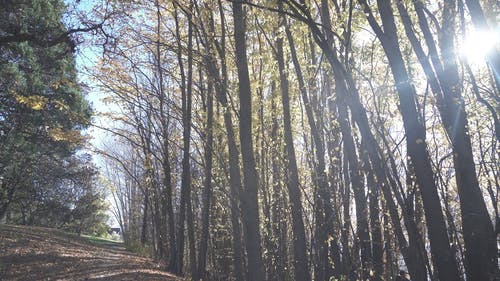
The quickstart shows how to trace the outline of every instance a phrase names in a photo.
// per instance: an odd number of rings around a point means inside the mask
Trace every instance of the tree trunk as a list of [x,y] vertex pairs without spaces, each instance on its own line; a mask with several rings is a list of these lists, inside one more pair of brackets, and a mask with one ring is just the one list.
[[[231,112],[227,99],[227,75],[226,62],[225,23],[225,19],[223,7],[221,0],[218,0],[218,4],[221,22],[221,42],[217,49],[221,60],[221,78],[216,80],[221,82],[215,88],[217,98],[223,109],[224,124],[228,140],[230,186],[231,225],[232,237],[232,256],[234,276],[236,280],[243,280],[244,276],[243,261],[243,250],[240,223],[240,215],[239,200],[242,189],[242,183],[240,171],[239,153],[234,132]],[[213,77],[219,77],[214,57],[209,64]]]
[[[347,107],[345,99],[347,93],[338,93],[343,91],[342,87],[337,87],[336,90],[338,95],[337,100],[337,104],[338,120],[343,138],[343,144],[345,153],[344,157],[347,157],[348,163],[350,184],[353,190],[356,208],[356,212],[357,234],[361,248],[361,265],[358,267],[362,269],[362,280],[369,278],[371,254],[370,243],[370,239],[368,227],[368,216],[364,185],[364,181],[360,172],[356,149],[349,120]],[[328,3],[326,0],[322,0],[321,5],[321,16],[323,25],[326,31],[327,45],[333,46],[333,37],[329,31],[332,27]],[[350,185],[347,181],[345,184]]]
[[[191,126],[192,112],[192,99],[193,93],[192,89],[193,79],[193,30],[192,15],[190,12],[188,15],[188,54],[187,52],[188,59],[187,92],[187,96],[185,102],[185,118],[183,121],[184,130],[185,130],[183,138],[185,148],[183,152],[183,180],[184,186],[181,186],[186,189],[186,205],[187,227],[188,232],[189,254],[190,269],[191,277],[196,280],[197,275],[196,254],[195,246],[196,244],[194,232],[194,217],[191,197],[192,189],[191,172],[189,159],[191,154],[190,151]],[[193,10],[193,2],[190,0],[190,10]]]
[[265,280],[264,267],[262,259],[258,202],[257,198],[258,192],[258,181],[253,150],[252,131],[251,88],[249,76],[246,49],[246,40],[245,36],[246,28],[246,17],[241,2],[233,2],[234,33],[236,64],[238,72],[238,82],[240,105],[240,140],[243,165],[243,174],[244,190],[241,199],[241,203],[248,259],[247,279],[250,281],[261,281]]
[[[156,70],[158,74],[159,93],[158,94],[160,115],[160,119],[162,134],[162,139],[163,145],[161,166],[163,171],[162,186],[160,193],[160,201],[161,209],[160,214],[162,227],[160,230],[161,235],[165,235],[165,238],[169,241],[168,246],[169,252],[167,256],[167,249],[163,250],[164,259],[168,257],[168,261],[167,269],[172,271],[175,260],[176,253],[175,232],[174,215],[173,213],[172,198],[171,169],[170,165],[169,152],[168,137],[169,133],[167,117],[164,111],[165,101],[165,95],[163,82],[162,59],[160,36],[161,36],[161,14],[159,2],[156,0],[155,4],[157,11],[157,30],[156,53]],[[167,242],[165,245],[161,245],[162,248],[167,246]]]
[[178,40],[178,59],[181,73],[182,93],[182,112],[183,134],[183,153],[182,162],[181,191],[177,240],[177,254],[175,272],[180,275],[183,274],[184,260],[185,226],[185,220],[187,215],[188,233],[190,256],[190,272],[195,275],[196,269],[194,246],[194,237],[193,220],[191,204],[191,182],[190,159],[191,116],[192,96],[192,74],[193,68],[192,63],[192,30],[191,15],[188,15],[188,55],[187,53],[188,64],[187,77],[185,77],[182,60],[182,50],[180,44],[180,33],[176,16],[176,28]]
[[365,171],[367,180],[369,204],[370,220],[371,238],[372,260],[373,274],[371,280],[376,281],[381,281],[383,277],[383,253],[382,230],[380,217],[379,190],[379,184],[376,180],[373,171],[374,169],[371,165],[366,147],[366,141],[362,141],[361,150],[366,151],[366,152],[360,154],[364,164],[363,170]]
[[148,223],[148,215],[149,209],[148,196],[148,192],[145,192],[144,197],[144,205],[142,217],[141,239],[140,241],[142,245],[145,245],[147,241]]
[[189,153],[189,141],[186,137],[187,130],[185,117],[186,113],[186,80],[182,52],[181,38],[177,4],[174,1],[174,15],[177,50],[177,57],[181,79],[182,106],[183,136],[184,143],[183,144],[184,153],[182,163],[181,190],[179,210],[179,217],[177,226],[176,245],[176,254],[174,262],[174,268],[173,272],[179,275],[182,275],[183,271],[185,232],[184,233],[185,226],[186,192],[185,183],[186,185],[186,174],[188,178],[189,176]]
[[205,178],[203,196],[202,226],[199,251],[198,266],[198,279],[206,280],[206,274],[205,270],[206,264],[206,258],[209,235],[209,230],[210,214],[212,191],[212,174],[213,128],[213,87],[211,82],[208,83],[207,102],[207,123],[205,131],[205,142],[206,140],[205,149]]
[[285,144],[286,148],[288,177],[287,178],[287,186],[289,194],[292,219],[293,245],[294,253],[294,272],[295,280],[299,281],[310,281],[310,275],[308,269],[305,230],[302,215],[302,205],[299,179],[292,133],[290,106],[289,87],[286,75],[285,62],[283,55],[283,39],[279,38],[276,45],[277,52],[276,55],[280,75],[281,95],[283,110],[283,123]]
[[327,194],[328,184],[326,172],[325,155],[325,145],[315,120],[312,105],[309,99],[306,88],[305,83],[299,61],[298,62],[297,54],[294,42],[288,23],[285,22],[285,29],[288,42],[290,49],[292,60],[298,80],[302,101],[306,110],[307,120],[311,130],[315,148],[317,163],[315,167],[314,180],[317,188],[315,194],[315,207],[316,233],[314,237],[315,246],[317,251],[314,263],[315,280],[322,280],[326,279],[328,268],[327,261],[328,257],[327,228],[328,224],[324,217],[332,217],[328,204],[329,198]]

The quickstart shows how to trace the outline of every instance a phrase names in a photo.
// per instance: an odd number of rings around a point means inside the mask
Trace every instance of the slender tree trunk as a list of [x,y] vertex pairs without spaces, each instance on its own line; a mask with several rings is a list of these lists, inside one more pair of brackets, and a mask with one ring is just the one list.
[[[236,280],[243,280],[244,277],[243,250],[240,223],[240,207],[239,209],[240,194],[242,190],[242,181],[240,172],[239,151],[236,143],[236,139],[233,127],[232,117],[227,98],[227,71],[226,66],[225,19],[223,7],[221,0],[218,0],[218,4],[221,23],[221,42],[217,49],[221,62],[221,72],[220,79],[216,80],[221,82],[215,88],[217,98],[223,109],[223,114],[224,124],[228,140],[229,163],[230,185],[231,226],[232,236],[232,256],[234,276]],[[214,57],[209,65],[214,78],[219,76]]]
[[[393,246],[393,233],[391,233],[391,229],[389,223],[390,220],[387,212],[384,212],[383,217],[383,227],[384,243],[385,261],[386,261],[385,265],[384,280],[391,280],[396,274],[397,264],[394,260],[395,249]],[[411,274],[410,272],[410,276],[412,276]]]
[[[348,183],[350,182],[350,176],[348,171],[349,165],[347,158],[345,155],[342,159],[342,172],[343,176],[342,189],[342,204],[343,216],[341,234],[341,241],[343,250],[342,257],[342,271],[346,279],[344,280],[351,280],[355,277],[352,275],[353,261],[349,239],[350,235],[349,235],[352,223],[351,224],[350,201],[350,191]],[[346,151],[343,151],[344,156]]]
[[206,142],[205,149],[205,178],[203,196],[202,225],[198,263],[198,279],[206,280],[206,274],[205,270],[206,264],[206,258],[209,234],[210,213],[212,192],[212,173],[213,129],[213,88],[212,83],[209,82],[207,96],[207,123],[205,131],[205,138]]
[[233,2],[234,35],[236,56],[236,62],[238,73],[238,83],[240,103],[240,140],[243,165],[243,174],[244,190],[241,199],[242,211],[248,259],[248,264],[247,279],[250,281],[261,281],[265,280],[264,267],[262,259],[258,202],[257,198],[258,192],[258,182],[252,143],[252,103],[246,49],[246,40],[245,36],[246,28],[246,17],[241,2]]
[[[334,111],[331,111],[328,124],[329,124],[327,142],[327,149],[330,161],[329,166],[329,182],[331,189],[331,213],[334,217],[330,220],[332,220],[330,237],[337,238],[341,236],[340,231],[342,228],[342,224],[340,216],[340,212],[335,212],[332,210],[339,210],[342,204],[341,201],[341,189],[342,183],[341,176],[342,166],[341,161],[342,157],[341,148],[341,136],[340,129],[336,121],[337,115]],[[342,278],[342,251],[338,239],[330,239],[330,253],[333,266],[331,275],[339,280]],[[334,107],[335,101],[331,98],[328,102],[328,107],[330,108]]]
[[147,241],[148,223],[148,216],[149,208],[148,197],[148,193],[146,190],[144,197],[144,205],[142,217],[141,239],[140,241],[142,245],[145,245]]
[[281,268],[281,264],[283,264],[286,257],[280,256],[280,244],[284,242],[282,239],[284,229],[283,228],[283,221],[288,221],[284,219],[285,213],[285,205],[283,195],[283,188],[282,184],[285,180],[286,176],[283,172],[281,156],[283,152],[282,137],[278,135],[279,125],[279,121],[278,119],[281,114],[277,112],[275,100],[276,98],[276,84],[273,80],[271,83],[271,91],[274,95],[271,99],[272,124],[271,126],[270,141],[274,144],[271,150],[271,158],[272,188],[272,196],[270,199],[271,208],[268,210],[270,218],[268,222],[266,222],[269,234],[266,238],[267,247],[271,252],[270,259],[271,265],[271,269],[268,273],[268,280],[285,281],[285,275],[284,268]]
[[[348,115],[347,106],[345,100],[346,94],[339,94],[337,100],[338,118],[343,138],[343,142],[345,154],[349,163],[350,183],[353,190],[356,206],[356,212],[357,234],[361,248],[361,259],[362,279],[365,280],[369,277],[370,267],[369,261],[371,258],[370,239],[368,227],[368,213],[365,195],[364,182],[359,167],[358,158],[350,124]],[[327,34],[327,45],[333,46],[333,39],[329,31],[332,27],[329,9],[327,0],[323,0],[321,6],[322,22]],[[342,88],[336,88],[338,92]],[[348,185],[347,181],[345,184]]]
[[182,51],[180,28],[180,24],[178,14],[178,8],[176,2],[174,2],[174,13],[175,29],[177,44],[177,57],[181,79],[181,83],[183,122],[183,148],[184,150],[182,163],[181,190],[179,208],[179,217],[177,226],[176,245],[176,253],[174,265],[174,273],[182,276],[184,264],[185,222],[186,204],[186,178],[189,178],[189,139],[186,137],[188,130],[186,126],[187,121],[185,116],[186,114],[186,81]]
[[[382,230],[380,217],[379,190],[379,183],[377,182],[373,171],[374,169],[370,164],[368,152],[360,154],[364,164],[364,169],[366,175],[368,191],[370,218],[371,241],[373,273],[371,279],[374,281],[381,281],[383,277],[383,253]],[[363,141],[361,145],[363,151],[367,151],[366,146],[366,141]]]
[[[339,117],[339,121],[343,138],[344,152],[348,162],[349,177],[351,186],[353,190],[356,209],[356,214],[357,234],[361,248],[361,263],[360,268],[363,270],[362,275],[362,279],[365,280],[369,277],[370,266],[369,261],[371,259],[370,240],[368,225],[368,213],[362,176],[360,172],[357,153],[352,135],[351,126],[349,123],[347,111],[347,107],[343,101],[340,101],[338,107]],[[350,182],[345,182],[346,186],[348,186]]]
[[173,195],[172,193],[171,172],[169,156],[168,149],[168,140],[166,136],[164,136],[164,149],[162,165],[163,169],[163,181],[162,204],[162,215],[166,217],[167,221],[169,251],[170,249],[167,270],[174,271],[175,258],[177,254],[177,249],[175,233],[175,227],[173,207],[172,200]]
[[[217,67],[215,55],[208,58],[207,65],[209,75],[215,80],[215,90],[218,102],[222,105],[224,124],[226,131],[228,145],[229,159],[229,180],[230,190],[231,223],[232,259],[234,276],[236,280],[243,280],[244,276],[243,263],[243,250],[240,223],[240,213],[239,202],[241,190],[242,190],[239,158],[239,151],[236,143],[236,139],[233,126],[231,111],[227,98],[227,77],[225,44],[225,18],[222,3],[220,0],[218,2],[221,24],[221,41],[218,45],[216,41],[213,42],[217,48],[218,53],[221,61],[221,66],[220,75]],[[211,46],[210,42],[207,46],[208,53],[212,54]],[[213,32],[215,26],[209,25],[209,32]],[[207,43],[209,41],[207,35]]]
[[181,47],[180,46],[180,37],[179,28],[176,17],[176,24],[177,34],[179,42],[178,58],[181,71],[182,86],[187,86],[182,89],[182,103],[183,143],[182,172],[181,179],[181,192],[177,241],[177,245],[178,249],[177,253],[175,273],[179,274],[183,274],[184,260],[185,221],[187,216],[188,235],[190,254],[190,270],[192,275],[195,275],[196,269],[194,245],[194,229],[191,202],[191,181],[190,158],[191,117],[192,95],[192,78],[193,66],[192,47],[193,49],[192,40],[193,39],[192,30],[191,15],[188,15],[188,51],[187,55],[188,63],[187,77],[184,76]]
[[276,56],[278,63],[280,77],[281,93],[281,97],[283,109],[283,123],[285,144],[286,148],[288,177],[287,180],[287,186],[289,194],[292,219],[293,242],[294,256],[294,272],[295,280],[306,281],[310,280],[310,275],[308,269],[305,230],[302,215],[302,205],[299,179],[292,133],[290,106],[289,87],[286,75],[285,62],[283,55],[283,39],[279,38],[276,45],[277,52]]
[[[183,138],[185,148],[183,152],[183,179],[184,187],[186,190],[186,209],[187,225],[189,249],[189,257],[191,277],[195,279],[197,278],[196,252],[195,247],[196,244],[194,232],[194,219],[191,195],[192,191],[191,171],[189,157],[190,159],[190,148],[192,109],[192,99],[193,93],[192,89],[193,79],[193,31],[192,14],[188,13],[188,51],[187,55],[188,59],[187,92],[186,103],[184,108],[185,112],[184,126],[185,134]],[[193,2],[190,0],[190,11],[193,11]]]
[[162,181],[163,187],[160,195],[161,199],[161,215],[163,223],[163,228],[161,233],[166,235],[168,241],[169,255],[167,270],[174,270],[175,256],[177,255],[175,239],[175,229],[174,216],[172,202],[172,193],[171,172],[168,139],[169,131],[167,117],[164,111],[165,101],[165,95],[163,81],[163,72],[161,68],[162,62],[161,44],[160,40],[161,30],[161,17],[162,17],[158,0],[154,2],[157,10],[157,31],[156,54],[156,70],[158,74],[159,82],[159,101],[163,147],[161,166],[162,164],[163,176]]
[[301,67],[298,59],[293,37],[287,22],[285,22],[285,29],[287,38],[296,75],[298,79],[299,87],[302,99],[306,112],[307,120],[310,127],[315,147],[317,163],[314,175],[316,177],[314,183],[318,186],[315,195],[315,213],[316,227],[315,244],[317,252],[314,264],[315,280],[324,280],[326,277],[328,265],[326,264],[328,255],[327,234],[327,224],[325,217],[331,218],[329,208],[327,204],[329,196],[326,195],[328,187],[328,181],[326,173],[325,154],[325,145],[315,120],[312,106],[307,93],[305,82],[303,76]]

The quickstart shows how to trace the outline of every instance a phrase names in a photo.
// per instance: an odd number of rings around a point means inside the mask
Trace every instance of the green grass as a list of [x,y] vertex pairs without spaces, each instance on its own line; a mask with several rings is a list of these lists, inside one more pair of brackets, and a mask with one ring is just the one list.
[[77,233],[69,232],[57,229],[53,229],[52,231],[59,234],[61,236],[72,240],[77,241],[94,246],[99,246],[124,247],[123,242],[110,239],[104,237],[100,237],[89,235],[84,234],[78,235]]
[[88,235],[82,235],[79,237],[91,244],[99,246],[123,246],[123,244],[124,243],[113,240],[105,238]]

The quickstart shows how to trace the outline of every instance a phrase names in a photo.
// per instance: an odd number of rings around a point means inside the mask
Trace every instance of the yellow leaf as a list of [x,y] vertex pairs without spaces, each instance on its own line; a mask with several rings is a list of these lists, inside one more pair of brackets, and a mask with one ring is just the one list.
[[15,94],[14,95],[15,99],[20,103],[25,105],[29,107],[34,110],[42,110],[47,103],[48,101],[49,100],[45,97],[36,95],[28,96],[23,96]]
[[64,141],[74,143],[80,143],[82,142],[84,138],[82,136],[79,131],[73,130],[68,131],[64,131],[60,128],[53,128],[49,129],[49,135],[53,140],[58,141]]
[[69,106],[67,106],[64,102],[59,100],[55,100],[54,103],[56,108],[58,108],[60,110],[69,110]]

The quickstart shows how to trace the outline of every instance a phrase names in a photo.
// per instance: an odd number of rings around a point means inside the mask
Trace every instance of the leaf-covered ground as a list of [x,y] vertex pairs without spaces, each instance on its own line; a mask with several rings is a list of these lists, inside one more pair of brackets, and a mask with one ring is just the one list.
[[126,251],[121,243],[104,240],[80,237],[57,230],[45,228],[6,225],[0,224],[0,280],[106,280],[156,280],[177,281],[181,279],[161,270],[161,265],[152,260]]

